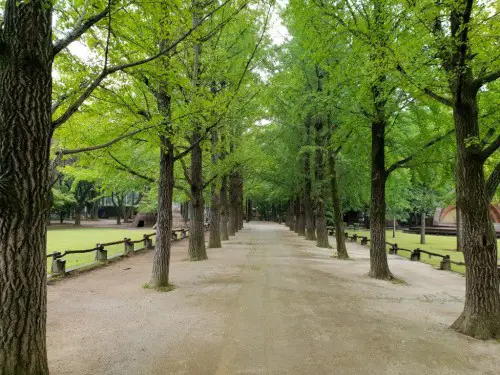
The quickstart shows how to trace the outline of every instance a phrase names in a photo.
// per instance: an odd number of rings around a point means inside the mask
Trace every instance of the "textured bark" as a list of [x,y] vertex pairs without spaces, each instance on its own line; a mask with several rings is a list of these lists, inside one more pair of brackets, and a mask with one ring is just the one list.
[[[222,248],[220,230],[221,211],[220,206],[221,206],[220,199],[220,192],[214,180],[211,185],[211,195],[210,218],[209,248]],[[212,149],[212,153],[211,157],[213,165],[217,164],[219,157],[217,149],[218,145],[218,133],[215,131],[213,131],[211,137]]]
[[173,216],[172,213],[172,199],[174,184],[174,147],[168,135],[170,132],[170,108],[171,98],[164,87],[157,92],[157,103],[159,111],[164,117],[165,134],[160,135],[161,150],[160,151],[160,171],[158,185],[158,209],[156,225],[156,239],[150,283],[151,287],[164,287],[169,285],[169,270],[172,236],[171,236]]
[[221,202],[221,212],[220,225],[221,241],[225,241],[229,240],[228,223],[228,216],[229,206],[228,208],[227,186],[228,180],[226,175],[222,179],[222,183],[220,192]]
[[51,123],[52,56],[51,13],[51,3],[38,0],[23,2],[6,0],[3,18],[3,26],[0,30],[0,217],[0,375],[48,374],[46,346],[46,230],[49,220],[50,200],[49,151],[52,132]]
[[477,92],[475,88],[465,85],[459,93],[455,91],[455,99],[453,108],[457,148],[457,205],[460,212],[463,251],[466,265],[466,290],[464,311],[452,326],[458,331],[467,335],[482,339],[496,338],[500,337],[500,303],[499,284],[497,268],[497,247],[495,234],[489,211],[489,199],[486,187],[483,169],[484,162],[475,144],[470,145],[469,139],[479,139]]
[[385,184],[386,180],[385,163],[385,121],[372,121],[372,147],[371,151],[372,157],[371,206],[370,225],[371,223],[370,270],[369,276],[379,279],[392,279],[393,277],[389,269],[386,250],[385,219],[386,214],[385,197]]
[[423,211],[420,215],[421,220],[420,237],[420,244],[425,244],[426,242],[425,233],[426,227],[425,218],[426,220],[426,215]]
[[333,151],[329,151],[329,158],[331,190],[333,209],[334,218],[335,226],[335,234],[338,258],[341,259],[349,259],[345,243],[345,239],[343,227],[343,222],[339,192],[336,168],[336,156]]
[[[203,192],[203,154],[201,145],[198,141],[202,135],[202,128],[200,124],[195,121],[191,142],[194,146],[191,152],[191,160],[190,171],[191,175],[190,190],[191,196],[190,207],[191,211],[189,245],[188,252],[191,261],[196,261],[208,259],[206,251],[205,240],[205,219],[204,215],[205,211]],[[195,43],[193,47],[193,67],[192,82],[195,87],[200,86],[200,80],[202,47],[201,43]],[[197,27],[200,22],[200,17],[197,3],[193,1],[192,26]]]
[[[205,246],[204,211],[203,185],[202,164],[202,150],[199,142],[193,149],[191,155],[191,182],[190,186],[191,198],[191,203],[190,207],[191,211],[189,241],[189,249],[188,249],[190,260],[195,261],[208,259]],[[199,138],[200,134],[196,134],[192,137],[193,142]]]

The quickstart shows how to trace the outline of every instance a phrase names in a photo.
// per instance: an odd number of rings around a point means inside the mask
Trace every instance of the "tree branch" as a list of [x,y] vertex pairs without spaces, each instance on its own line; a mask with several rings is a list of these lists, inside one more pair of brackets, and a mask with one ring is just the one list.
[[500,148],[500,133],[495,140],[489,144],[489,146],[484,149],[483,150],[481,153],[481,159],[484,161],[490,157],[494,152]]
[[204,184],[203,185],[202,190],[205,190],[216,178],[217,180],[218,175],[217,174],[215,175],[209,180]]
[[[394,163],[386,170],[385,175],[386,173],[386,178],[394,171],[399,168],[403,168],[409,162],[415,158],[418,154],[419,153],[413,153],[413,154]],[[444,134],[435,138],[423,145],[422,150],[428,149],[432,146],[445,138],[456,131],[453,129]]]
[[479,77],[474,81],[475,85],[478,89],[482,86],[488,83],[490,83],[500,78],[500,70],[498,71],[489,73]]
[[426,87],[422,87],[411,80],[407,73],[401,65],[397,65],[397,69],[404,77],[408,79],[408,81],[429,97],[447,106],[451,107],[453,104],[451,99],[447,98],[436,93]]
[[94,151],[105,148],[109,147],[114,144],[119,142],[122,140],[133,136],[149,129],[156,127],[158,125],[153,125],[131,132],[127,133],[101,145],[91,146],[78,149],[68,150],[60,150],[56,152],[56,155],[59,156],[69,155],[86,152]]
[[56,129],[69,119],[72,115],[78,111],[80,107],[85,101],[107,76],[119,71],[142,65],[148,63],[168,54],[169,52],[173,50],[188,37],[205,21],[232,0],[226,0],[202,18],[199,23],[191,28],[178,39],[167,47],[160,51],[156,54],[147,58],[124,64],[113,66],[109,68],[104,68],[103,70],[77,99],[66,110],[61,116],[52,122],[53,129]]
[[491,202],[493,198],[500,183],[500,161],[496,166],[492,173],[490,175],[486,183],[486,189],[489,202]]
[[108,155],[120,166],[117,169],[130,173],[130,174],[140,178],[151,183],[155,183],[158,182],[154,179],[144,175],[134,170],[119,160],[109,152],[108,151]]
[[85,33],[89,29],[94,25],[104,18],[110,11],[110,6],[108,5],[103,11],[95,15],[80,23],[71,31],[63,38],[56,41],[53,46],[53,54],[54,56],[61,52],[65,48]]

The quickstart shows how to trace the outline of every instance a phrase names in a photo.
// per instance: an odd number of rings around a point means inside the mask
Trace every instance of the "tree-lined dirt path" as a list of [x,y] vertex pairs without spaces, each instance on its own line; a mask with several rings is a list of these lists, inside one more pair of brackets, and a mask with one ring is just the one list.
[[395,274],[408,282],[406,286],[368,279],[369,260],[367,248],[352,244],[347,247],[354,260],[340,261],[330,257],[331,252],[319,248],[280,225],[268,223],[250,223],[219,250],[209,250],[209,261],[187,262],[187,241],[176,243],[173,248],[172,279],[177,289],[169,293],[159,293],[141,288],[150,276],[152,253],[145,253],[94,271],[50,285],[48,289],[48,351],[51,374],[231,374],[497,374],[500,367],[500,344],[493,341],[481,342],[461,335],[447,328],[460,313],[463,306],[464,280],[461,275],[434,270],[428,265],[390,256],[390,265]]

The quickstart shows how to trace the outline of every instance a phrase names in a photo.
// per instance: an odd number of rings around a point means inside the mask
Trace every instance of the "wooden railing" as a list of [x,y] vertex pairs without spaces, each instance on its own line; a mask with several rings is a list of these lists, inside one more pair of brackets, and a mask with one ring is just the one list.
[[[155,237],[157,233],[155,232],[150,234],[144,234],[142,239],[136,240],[132,240],[129,238],[125,238],[122,240],[104,243],[97,243],[95,247],[89,249],[79,250],[66,250],[63,252],[54,252],[46,255],[47,258],[52,258],[51,271],[51,276],[61,276],[66,274],[66,260],[62,259],[67,256],[75,254],[82,254],[95,252],[95,262],[106,262],[108,258],[106,247],[124,244],[123,253],[118,254],[115,256],[129,255],[137,251],[154,248],[153,240],[152,237]],[[172,230],[172,239],[174,241],[183,239],[189,236],[189,230],[185,229]],[[205,224],[205,231],[209,230],[209,225]],[[142,244],[142,247],[136,248],[135,244]],[[93,265],[92,263],[83,266]]]
[[[440,265],[439,269],[451,271],[451,265],[462,266],[466,266],[465,262],[459,262],[451,260],[449,255],[445,255],[433,252],[418,248],[412,250],[412,249],[403,248],[399,247],[397,243],[385,242],[389,247],[389,254],[393,254],[398,255],[398,252],[401,251],[408,252],[410,256],[411,261],[421,261],[421,254],[425,254],[429,256],[429,258],[434,257],[441,258]],[[346,239],[350,239],[349,240],[356,243],[359,238],[361,241],[361,245],[367,245],[370,240],[367,236],[358,236],[355,232],[352,236],[347,232],[344,233]],[[334,235],[333,229],[330,234]],[[499,266],[499,275],[500,273],[500,264]]]

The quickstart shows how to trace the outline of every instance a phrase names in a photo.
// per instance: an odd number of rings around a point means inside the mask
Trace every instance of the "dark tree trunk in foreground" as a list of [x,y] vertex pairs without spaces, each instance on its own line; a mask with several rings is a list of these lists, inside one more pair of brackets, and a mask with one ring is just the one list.
[[464,85],[459,97],[455,98],[453,111],[456,134],[457,152],[457,204],[460,214],[460,222],[463,233],[462,241],[464,257],[466,265],[466,291],[464,311],[452,327],[458,331],[470,336],[482,339],[496,338],[500,337],[500,304],[499,283],[497,267],[497,242],[489,211],[489,198],[487,193],[483,169],[484,158],[474,144],[470,144],[469,140],[479,138],[477,95],[477,89],[471,85]]
[[329,158],[331,190],[333,209],[334,218],[335,226],[335,234],[338,258],[341,259],[349,259],[345,243],[345,239],[343,227],[343,222],[339,192],[336,168],[336,156],[333,151],[329,151]]
[[174,180],[174,147],[169,137],[170,129],[170,108],[171,98],[164,89],[159,89],[157,95],[157,103],[159,111],[164,116],[165,126],[165,134],[160,135],[160,171],[158,185],[158,209],[156,225],[156,239],[151,277],[149,285],[153,287],[165,287],[169,285],[169,268],[172,236],[171,236],[173,216],[172,211]]
[[426,226],[426,216],[425,212],[422,212],[420,215],[421,222],[420,235],[420,244],[425,244],[426,242],[425,234]]
[[225,241],[229,240],[228,225],[228,213],[229,207],[228,209],[227,186],[227,176],[222,177],[222,183],[220,192],[221,202],[221,212],[220,225],[221,241]]
[[372,147],[371,151],[372,155],[371,206],[371,210],[370,221],[371,227],[370,231],[371,235],[370,258],[370,276],[379,279],[392,279],[393,277],[389,269],[387,258],[386,247],[385,220],[386,216],[385,193],[386,174],[385,167],[385,121],[381,120],[372,122]]
[[52,132],[51,121],[52,61],[51,2],[36,0],[21,2],[6,0],[2,27],[0,31],[0,222],[0,374],[11,375],[31,374],[42,375],[48,374],[46,347],[46,228],[49,223],[50,195],[49,151]]
[[[195,261],[208,259],[206,251],[205,242],[204,201],[203,194],[202,154],[201,146],[199,143],[192,149],[191,156],[191,190],[191,214],[189,240],[189,249],[188,249],[190,260]],[[192,138],[193,144],[200,136],[199,134],[195,134]]]

